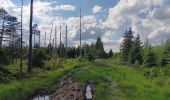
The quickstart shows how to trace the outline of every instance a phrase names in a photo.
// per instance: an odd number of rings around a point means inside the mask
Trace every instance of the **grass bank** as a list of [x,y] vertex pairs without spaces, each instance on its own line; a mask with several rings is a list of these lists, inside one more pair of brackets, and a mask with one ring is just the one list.
[[[1,83],[0,86],[0,100],[26,100],[28,97],[33,95],[39,91],[43,90],[47,90],[51,88],[53,88],[51,87],[57,83],[57,81],[58,77],[63,74],[71,70],[72,70],[77,67],[83,66],[86,62],[79,64],[81,63],[76,63],[79,61],[75,60],[68,60],[63,66],[63,68],[61,68],[51,71],[42,72],[38,72],[36,73],[40,73],[38,75],[28,78],[20,80],[21,81],[15,80],[14,80],[8,83]],[[37,69],[35,69],[35,73],[36,72]]]
[[[97,100],[169,100],[170,98],[170,85],[166,84],[162,85],[158,84],[157,81],[145,78],[143,72],[136,70],[135,68],[123,65],[121,65],[115,64],[113,60],[104,60],[101,65],[98,61],[98,64],[95,63],[88,66],[84,69],[88,69],[82,72],[74,74],[75,81],[76,80],[83,84],[89,81],[94,82],[96,85],[96,89],[94,95],[94,99]],[[169,81],[170,84],[170,81],[166,80],[164,80],[167,84]]]

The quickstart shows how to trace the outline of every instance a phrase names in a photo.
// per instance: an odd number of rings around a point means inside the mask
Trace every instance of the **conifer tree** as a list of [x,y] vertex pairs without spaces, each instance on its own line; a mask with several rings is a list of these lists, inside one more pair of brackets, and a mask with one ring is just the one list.
[[100,58],[104,58],[106,56],[105,53],[102,40],[100,36],[97,38],[96,45],[96,49],[95,47],[96,51],[96,56]]
[[129,54],[132,47],[133,41],[133,37],[134,39],[133,34],[132,28],[130,28],[128,32],[127,30],[124,34],[123,39],[124,37],[122,44],[121,42],[120,50],[122,54],[122,60],[124,61],[128,61]]
[[134,63],[132,64],[137,63],[142,64],[143,60],[142,53],[142,45],[141,47],[142,42],[140,40],[140,36],[138,35],[135,37],[134,38],[133,46],[132,46],[129,58],[131,63]]
[[113,52],[111,48],[108,54],[109,59],[111,57],[113,57]]
[[144,63],[146,67],[156,67],[157,65],[157,58],[155,53],[152,49],[151,44],[148,48],[147,54],[146,54],[145,58]]
[[160,64],[161,67],[166,67],[167,65],[168,63],[169,65],[170,59],[170,40],[167,40],[165,44],[165,46],[161,57]]

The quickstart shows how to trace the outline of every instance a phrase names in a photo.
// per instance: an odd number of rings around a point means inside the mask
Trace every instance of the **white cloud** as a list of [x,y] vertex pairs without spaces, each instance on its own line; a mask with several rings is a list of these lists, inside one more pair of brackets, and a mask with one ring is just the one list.
[[[159,43],[163,40],[168,39],[166,38],[170,37],[170,29],[169,31],[170,23],[170,17],[169,12],[170,14],[170,8],[169,3],[166,2],[169,0],[144,0],[146,1],[138,0],[120,0],[115,6],[109,9],[109,13],[108,17],[104,23],[105,27],[109,28],[113,33],[117,33],[108,35],[110,36],[104,35],[104,39],[105,38],[109,39],[109,37],[119,36],[120,39],[117,39],[117,41],[120,41],[121,38],[120,37],[124,31],[130,27],[132,27],[135,33],[139,33],[143,41],[146,40],[147,36],[151,40],[153,44],[158,43]],[[117,49],[112,49],[118,51],[118,46]],[[118,34],[122,33],[121,34],[121,35]]]
[[97,5],[93,7],[92,12],[95,14],[101,12],[102,12],[102,7]]
[[[159,43],[168,38],[170,38],[170,2],[167,0],[119,0],[117,4],[113,7],[109,8],[108,13],[106,20],[100,20],[93,15],[86,15],[82,17],[82,34],[83,42],[89,43],[91,42],[95,42],[95,41],[98,36],[102,36],[105,46],[104,46],[106,50],[113,49],[114,52],[119,50],[119,46],[122,40],[122,36],[125,31],[126,30],[130,27],[132,27],[135,33],[139,33],[143,41],[148,37],[152,42],[153,43]],[[76,45],[76,47],[79,43],[78,38],[79,40],[79,17],[71,17],[67,19],[63,19],[62,17],[54,16],[52,16],[55,11],[57,10],[72,11],[76,10],[76,7],[72,5],[58,5],[55,7],[52,6],[52,2],[43,2],[39,0],[34,2],[34,15],[34,23],[38,23],[42,34],[42,40],[44,37],[44,33],[47,32],[47,38],[49,41],[49,37],[51,26],[51,22],[55,17],[56,19],[54,25],[58,26],[57,27],[58,32],[56,33],[59,33],[59,24],[61,20],[63,22],[62,27],[62,31],[63,35],[65,32],[65,24],[67,24],[68,25],[69,45]],[[20,18],[20,8],[17,8],[17,6],[11,2],[13,0],[0,0],[0,8],[1,6],[7,9],[11,13],[15,15],[19,18]],[[27,31],[28,30],[29,22],[29,8],[30,4],[28,4],[24,6],[24,27]],[[103,8],[97,5],[93,7],[93,13],[98,13],[104,10],[103,9]],[[63,36],[63,41],[64,39],[64,35],[61,36]],[[12,13],[13,11],[17,13]],[[53,31],[53,35],[54,37],[54,33]]]
[[56,5],[55,10],[59,10],[70,11],[75,11],[76,9],[76,7],[72,5],[59,5],[61,6],[57,6]]

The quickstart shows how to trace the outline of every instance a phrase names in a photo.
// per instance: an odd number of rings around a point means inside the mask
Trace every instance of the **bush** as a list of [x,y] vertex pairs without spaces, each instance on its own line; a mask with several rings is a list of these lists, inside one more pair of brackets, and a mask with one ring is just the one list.
[[145,57],[144,62],[145,67],[157,67],[157,57],[155,53],[152,49],[151,47],[147,49],[149,50],[148,51]]
[[10,61],[9,61],[8,57],[7,57],[2,49],[0,49],[0,64],[5,65],[9,64]]
[[91,54],[89,54],[87,58],[89,62],[90,61],[94,61],[95,59],[93,55]]
[[33,54],[33,58],[32,62],[33,66],[40,67],[42,67],[44,65],[44,61],[46,58],[46,56],[44,52],[40,49],[34,49]]

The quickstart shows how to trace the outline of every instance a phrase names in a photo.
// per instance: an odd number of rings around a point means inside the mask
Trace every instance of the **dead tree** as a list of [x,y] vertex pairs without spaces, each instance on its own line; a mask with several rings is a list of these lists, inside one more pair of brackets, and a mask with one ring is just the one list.
[[7,11],[2,8],[0,8],[0,19],[2,22],[1,28],[0,31],[0,49],[2,46],[3,36],[4,32],[4,28],[5,18],[7,15],[8,14]]
[[55,60],[57,56],[57,26],[55,26],[55,36],[54,37],[55,41],[54,39],[55,45],[55,50],[54,48],[55,56]]
[[[34,47],[35,45],[38,44],[39,48],[40,46],[40,29],[39,31],[38,26],[39,25],[35,24],[33,26],[32,32],[33,30],[32,34],[34,35]],[[36,39],[36,37],[38,36],[38,43],[37,43],[36,42],[37,37]]]
[[55,17],[52,21],[52,24],[50,32],[50,42],[48,43],[51,43],[52,34],[53,30],[53,26],[55,19]]
[[65,46],[65,58],[67,58],[67,24],[66,26],[66,33]]
[[57,25],[55,28],[55,48],[57,48]]
[[23,66],[22,62],[23,56],[22,57],[23,53],[23,32],[22,28],[23,22],[22,24],[23,12],[23,0],[22,0],[21,11],[21,30],[20,43],[20,73],[22,70],[22,64]]
[[82,33],[81,27],[82,23],[81,22],[81,6],[80,9],[80,57],[82,53],[81,42],[81,37],[82,39],[81,34],[82,36],[81,31]]
[[62,43],[61,42],[61,22],[60,24],[60,58],[61,56],[62,51],[61,47]]
[[44,47],[46,47],[46,33],[45,31],[44,43]]
[[32,72],[32,27],[33,13],[33,0],[31,0],[30,11],[30,27],[29,25],[30,30],[29,43],[29,53],[28,66],[28,72]]

